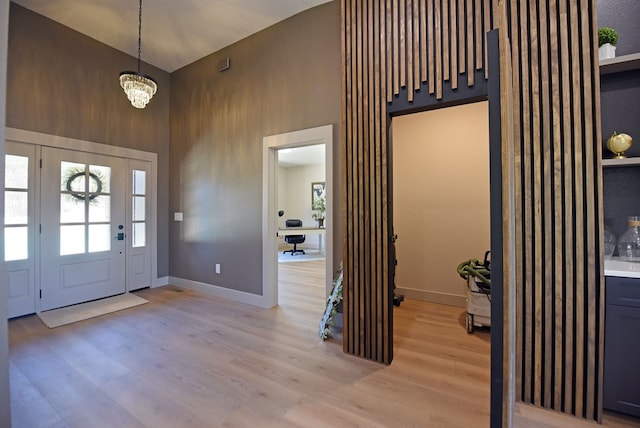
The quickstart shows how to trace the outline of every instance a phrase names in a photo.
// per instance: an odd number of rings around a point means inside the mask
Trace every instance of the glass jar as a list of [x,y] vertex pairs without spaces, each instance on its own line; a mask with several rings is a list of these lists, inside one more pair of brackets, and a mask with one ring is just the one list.
[[610,259],[613,254],[617,244],[617,239],[615,235],[609,229],[605,228],[604,231],[604,259]]
[[640,216],[630,216],[628,219],[628,229],[618,240],[617,246],[619,255],[622,260],[633,261],[640,261]]

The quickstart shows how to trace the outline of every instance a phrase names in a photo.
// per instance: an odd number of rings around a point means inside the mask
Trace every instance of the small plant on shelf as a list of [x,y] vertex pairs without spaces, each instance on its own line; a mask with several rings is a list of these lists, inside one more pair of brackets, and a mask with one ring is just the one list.
[[608,43],[614,46],[617,44],[618,38],[618,33],[613,28],[607,27],[601,27],[598,31],[598,35],[599,47],[600,47]]

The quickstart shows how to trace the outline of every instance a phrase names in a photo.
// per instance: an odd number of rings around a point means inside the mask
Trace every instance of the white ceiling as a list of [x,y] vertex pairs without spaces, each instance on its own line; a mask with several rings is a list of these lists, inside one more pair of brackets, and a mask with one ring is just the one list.
[[325,160],[325,144],[320,144],[316,145],[306,146],[288,149],[282,149],[278,150],[278,164],[282,167],[296,167],[317,164],[324,164]]
[[[332,0],[143,0],[141,56],[142,60],[168,72],[172,72],[205,56],[219,50],[291,16]],[[137,58],[138,22],[139,0],[11,0],[16,3]]]

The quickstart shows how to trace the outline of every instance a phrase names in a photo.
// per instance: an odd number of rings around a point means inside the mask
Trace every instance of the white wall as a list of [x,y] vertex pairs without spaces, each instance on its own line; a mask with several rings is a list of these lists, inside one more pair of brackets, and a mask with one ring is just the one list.
[[[0,426],[7,427],[11,426],[10,411],[9,387],[8,372],[8,344],[7,319],[7,296],[4,269],[4,265],[0,263]],[[6,90],[7,50],[9,4],[9,0],[0,0],[0,157],[4,160],[5,145]],[[0,201],[0,218],[4,218],[4,203]],[[0,177],[4,177],[4,162],[0,162]],[[1,260],[4,260],[4,250],[3,247],[0,251]],[[4,238],[0,242],[4,242]]]
[[[296,167],[278,167],[278,210],[285,210],[285,215],[279,219],[279,227],[284,227],[285,219],[301,219],[305,227],[314,227],[318,224],[312,217],[313,212],[311,204],[311,182],[325,182],[325,165],[323,163]],[[316,236],[308,236],[305,243],[300,247],[307,248],[317,248],[318,244],[318,240]]]
[[481,258],[490,247],[489,152],[488,102],[481,102],[460,106],[435,110],[394,118],[392,124],[393,158],[393,193],[394,225],[398,238],[396,245],[398,264],[396,274],[396,287],[409,298],[459,306],[465,306],[466,282],[455,272],[458,263],[471,258]]

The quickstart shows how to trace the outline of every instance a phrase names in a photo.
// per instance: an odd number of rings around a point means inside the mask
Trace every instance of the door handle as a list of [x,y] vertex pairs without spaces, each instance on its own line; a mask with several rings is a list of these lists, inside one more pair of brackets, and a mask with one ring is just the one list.
[[120,241],[124,240],[125,236],[125,234],[121,232],[116,235],[115,239]]

